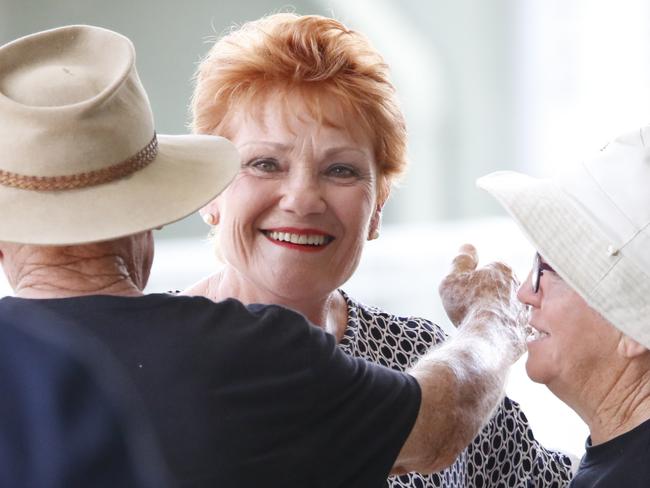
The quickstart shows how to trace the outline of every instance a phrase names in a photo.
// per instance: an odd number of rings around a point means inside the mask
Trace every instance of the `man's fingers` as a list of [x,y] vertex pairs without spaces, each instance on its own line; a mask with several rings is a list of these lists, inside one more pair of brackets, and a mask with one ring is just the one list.
[[510,267],[503,263],[499,262],[492,262],[485,266],[486,268],[490,268],[495,270],[500,273],[508,277],[512,277],[513,273]]
[[453,259],[450,274],[473,271],[477,267],[478,261],[478,256],[475,247],[470,244],[463,244],[459,249],[459,254]]

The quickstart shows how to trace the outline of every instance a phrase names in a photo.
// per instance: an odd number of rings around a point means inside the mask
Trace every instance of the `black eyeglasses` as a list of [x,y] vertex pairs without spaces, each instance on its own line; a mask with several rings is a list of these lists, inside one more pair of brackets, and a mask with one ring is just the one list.
[[543,273],[543,271],[547,270],[553,272],[553,268],[546,263],[542,261],[541,256],[536,252],[534,259],[531,277],[532,292],[536,294],[539,291],[540,279]]

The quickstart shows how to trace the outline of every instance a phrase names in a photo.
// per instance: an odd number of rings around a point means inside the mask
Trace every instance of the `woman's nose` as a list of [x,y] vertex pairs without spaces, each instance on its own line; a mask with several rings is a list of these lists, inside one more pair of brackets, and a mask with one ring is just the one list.
[[280,209],[302,216],[313,214],[323,213],[327,207],[319,179],[317,175],[312,175],[302,174],[289,179],[284,186],[283,193],[280,203]]
[[517,297],[520,302],[527,305],[532,305],[537,298],[537,294],[533,293],[531,281],[532,270],[528,275],[526,279],[522,282],[517,292]]

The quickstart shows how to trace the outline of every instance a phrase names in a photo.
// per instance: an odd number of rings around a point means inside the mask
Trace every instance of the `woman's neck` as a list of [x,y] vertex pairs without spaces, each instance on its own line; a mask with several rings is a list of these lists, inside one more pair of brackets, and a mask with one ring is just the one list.
[[644,364],[631,363],[615,372],[617,368],[609,368],[611,374],[605,379],[602,375],[595,374],[591,376],[598,384],[588,381],[584,383],[576,396],[569,401],[565,400],[581,417],[589,427],[592,445],[602,444],[633,429],[650,418],[650,371],[646,360]]
[[334,335],[339,342],[345,332],[347,321],[347,305],[342,295],[336,289],[322,296],[298,297],[282,296],[270,290],[257,286],[240,273],[227,266],[221,270],[184,291],[183,294],[196,295],[202,295],[214,301],[219,301],[229,298],[235,298],[246,304],[259,303],[280,305],[298,312],[305,316],[309,321]]

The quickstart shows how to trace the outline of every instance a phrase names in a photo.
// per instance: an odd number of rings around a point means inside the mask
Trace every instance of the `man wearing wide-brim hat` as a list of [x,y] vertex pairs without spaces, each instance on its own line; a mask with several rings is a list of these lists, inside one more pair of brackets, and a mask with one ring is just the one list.
[[235,486],[242,487],[381,486],[391,470],[430,472],[448,466],[476,434],[500,398],[506,370],[523,350],[521,307],[512,299],[516,283],[507,268],[500,266],[476,270],[476,260],[458,259],[444,291],[452,294],[470,278],[484,283],[481,298],[465,307],[472,319],[463,324],[456,338],[423,358],[407,375],[351,358],[338,350],[334,338],[291,311],[275,306],[245,306],[232,299],[217,304],[203,298],[143,293],[153,258],[152,230],[191,214],[216,196],[239,169],[238,153],[227,140],[214,136],[157,136],[149,104],[136,72],[133,44],[121,35],[96,27],[72,26],[27,36],[0,47],[0,250],[3,268],[17,296],[0,299],[0,315],[13,322],[85,328],[112,351],[129,373],[145,403],[172,474],[182,486]]
[[531,308],[530,324],[534,331],[528,342],[527,372],[532,380],[542,383],[580,415],[590,429],[585,453],[571,487],[580,488],[616,487],[637,488],[650,487],[650,313],[650,127],[644,127],[615,139],[592,158],[554,179],[542,180],[511,172],[498,172],[479,179],[478,185],[497,198],[519,225],[537,250],[531,275],[518,292],[519,299]]

